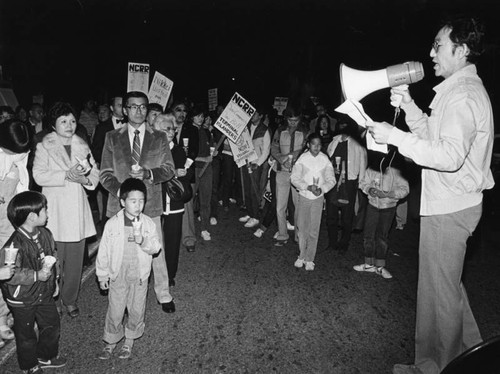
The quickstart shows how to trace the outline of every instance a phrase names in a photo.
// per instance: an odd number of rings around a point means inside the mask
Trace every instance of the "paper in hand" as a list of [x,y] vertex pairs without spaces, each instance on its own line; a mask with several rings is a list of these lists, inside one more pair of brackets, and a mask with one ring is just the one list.
[[[349,115],[359,126],[366,128],[368,123],[373,122],[371,118],[365,113],[361,103],[360,102],[349,99],[348,98],[345,102],[335,109],[337,112]],[[367,147],[368,149],[388,154],[388,149],[386,144],[377,144],[369,131],[366,132]]]

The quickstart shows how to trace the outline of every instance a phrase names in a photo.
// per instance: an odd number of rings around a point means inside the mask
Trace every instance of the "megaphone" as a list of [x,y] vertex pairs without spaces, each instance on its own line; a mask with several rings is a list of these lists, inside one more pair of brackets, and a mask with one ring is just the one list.
[[344,100],[350,99],[355,101],[359,101],[366,96],[375,91],[385,88],[398,86],[417,82],[423,79],[424,75],[423,65],[419,62],[411,61],[400,64],[387,67],[387,68],[375,71],[363,71],[350,68],[342,63],[340,66],[340,79]]

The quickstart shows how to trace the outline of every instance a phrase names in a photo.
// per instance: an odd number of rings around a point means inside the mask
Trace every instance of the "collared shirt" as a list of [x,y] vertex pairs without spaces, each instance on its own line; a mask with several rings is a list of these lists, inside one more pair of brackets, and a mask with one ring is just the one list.
[[[128,125],[128,132],[130,143],[131,151],[133,150],[133,146],[135,134],[135,128],[130,125],[130,122]],[[139,134],[141,149],[142,151],[143,141],[144,143],[145,129],[145,121],[144,123],[140,125],[137,129],[140,133]]]
[[490,168],[493,144],[494,128],[492,109],[488,95],[477,73],[476,66],[471,64],[457,71],[434,88],[436,95],[430,105],[432,111],[430,117],[422,112],[413,101],[407,104],[403,103],[401,107],[406,113],[406,121],[412,133],[407,133],[395,128],[391,131],[388,142],[397,146],[401,154],[410,158],[418,164],[425,167],[422,172],[421,215],[425,216],[454,213],[477,205],[482,202],[482,190],[493,188],[494,182]]

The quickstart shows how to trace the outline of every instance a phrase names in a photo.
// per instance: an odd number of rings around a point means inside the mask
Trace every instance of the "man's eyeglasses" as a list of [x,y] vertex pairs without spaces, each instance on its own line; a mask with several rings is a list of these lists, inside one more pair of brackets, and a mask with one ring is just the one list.
[[140,109],[141,112],[143,112],[147,110],[147,106],[143,104],[139,105],[132,104],[132,105],[126,107],[129,109],[133,111],[136,111]]
[[432,44],[431,48],[437,53],[440,47],[444,45],[443,44],[439,44],[439,42],[438,41],[434,41]]

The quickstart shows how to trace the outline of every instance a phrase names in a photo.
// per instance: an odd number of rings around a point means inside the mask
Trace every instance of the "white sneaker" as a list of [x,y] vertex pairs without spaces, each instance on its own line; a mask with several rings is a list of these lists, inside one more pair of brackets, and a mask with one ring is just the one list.
[[297,259],[294,264],[294,266],[298,268],[302,268],[305,262],[303,259],[297,258]]
[[239,222],[245,223],[249,220],[250,220],[251,217],[248,215],[244,216],[239,218]]
[[219,206],[223,206],[223,201],[221,200],[218,201]]
[[210,220],[210,225],[217,225],[217,223],[218,223],[216,218],[215,217],[211,217]]
[[236,204],[237,201],[233,198],[229,198],[229,202],[233,204]]
[[308,271],[312,271],[314,270],[315,264],[311,261],[304,261],[305,265],[305,270]]
[[291,231],[295,230],[294,224],[293,226],[287,219],[287,230]]
[[264,232],[263,230],[259,228],[259,229],[256,230],[253,234],[255,237],[260,238],[261,238]]
[[212,240],[211,239],[211,236],[209,232],[205,230],[203,230],[202,232],[201,230],[201,235],[203,239],[203,240],[208,241]]
[[387,269],[384,268],[386,267],[379,267],[376,269],[376,273],[381,276],[385,279],[391,279],[393,277]]
[[279,235],[279,231],[278,231],[274,234],[273,239],[277,239]]
[[246,223],[244,226],[244,227],[251,228],[257,226],[259,224],[259,220],[252,218],[250,218]]
[[362,272],[376,272],[377,268],[373,265],[370,265],[365,263],[363,264],[353,266],[353,268],[355,271]]

